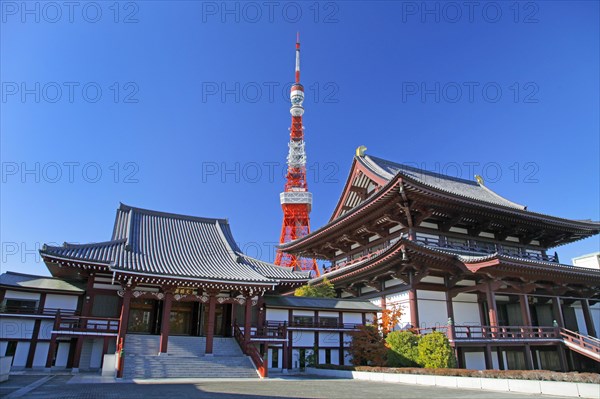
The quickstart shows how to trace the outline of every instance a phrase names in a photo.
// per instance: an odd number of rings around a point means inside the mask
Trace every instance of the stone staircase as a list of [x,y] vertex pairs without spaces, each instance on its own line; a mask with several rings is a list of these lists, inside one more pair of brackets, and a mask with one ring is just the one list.
[[244,355],[234,338],[215,337],[213,344],[213,356],[205,356],[205,337],[169,336],[168,350],[167,354],[158,356],[160,336],[128,334],[125,342],[124,379],[175,378],[258,378],[257,372],[250,358]]

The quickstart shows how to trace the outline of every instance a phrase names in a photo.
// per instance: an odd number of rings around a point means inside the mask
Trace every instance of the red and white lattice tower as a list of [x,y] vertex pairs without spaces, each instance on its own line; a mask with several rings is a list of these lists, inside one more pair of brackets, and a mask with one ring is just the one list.
[[[304,100],[304,90],[300,82],[300,45],[298,36],[296,44],[296,55],[295,82],[292,86],[290,97],[292,106],[290,110],[292,117],[290,132],[289,153],[288,151],[286,182],[284,190],[280,195],[280,200],[283,211],[283,220],[280,240],[281,244],[306,236],[310,231],[310,222],[309,215],[312,204],[312,194],[308,191],[306,175],[306,157],[302,117],[304,110],[302,105]],[[313,276],[320,276],[317,264],[314,259],[301,258],[278,250],[275,262],[276,265],[292,267],[296,270],[312,271]]]

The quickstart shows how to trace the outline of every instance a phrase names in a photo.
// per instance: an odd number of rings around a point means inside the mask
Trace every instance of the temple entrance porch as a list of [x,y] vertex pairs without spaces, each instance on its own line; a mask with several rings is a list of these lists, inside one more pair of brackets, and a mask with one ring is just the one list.
[[[182,335],[187,336],[201,336],[206,337],[208,332],[209,306],[200,302],[192,301],[172,301],[169,315],[168,334],[172,336]],[[131,301],[128,320],[127,333],[160,335],[163,328],[164,300],[141,298],[133,298]],[[232,304],[215,304],[213,331],[213,335],[226,337],[231,336],[232,318]]]

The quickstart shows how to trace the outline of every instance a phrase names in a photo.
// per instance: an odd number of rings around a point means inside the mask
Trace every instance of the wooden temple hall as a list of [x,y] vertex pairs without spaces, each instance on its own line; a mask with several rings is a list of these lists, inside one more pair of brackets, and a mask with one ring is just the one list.
[[416,332],[444,331],[455,350],[460,367],[475,369],[492,369],[597,370],[600,359],[600,268],[577,267],[562,263],[553,248],[598,234],[600,223],[587,220],[572,220],[534,212],[493,192],[478,175],[473,181],[437,174],[367,155],[361,146],[354,158],[345,186],[329,222],[306,236],[281,246],[282,250],[298,255],[331,261],[321,277],[311,280],[310,284],[319,284],[325,277],[334,284],[341,298],[365,298],[382,308],[400,306],[403,314],[399,329],[413,328]]
[[[81,359],[92,355],[81,352],[87,339],[95,338],[97,349],[92,342],[86,352],[117,353],[116,365],[122,376],[122,365],[129,360],[117,358],[121,354],[133,354],[147,347],[148,354],[165,354],[189,349],[192,353],[210,357],[215,351],[219,355],[233,355],[237,353],[226,338],[237,335],[243,348],[255,333],[264,294],[291,290],[307,281],[308,273],[280,267],[254,259],[243,254],[235,243],[227,220],[184,216],[136,208],[122,204],[117,211],[112,237],[109,241],[83,245],[67,244],[58,247],[46,246],[41,250],[41,256],[54,278],[78,284],[84,294],[70,311],[49,309],[38,301],[41,313],[48,312],[55,316],[47,354],[46,367],[54,367],[63,348],[70,358],[68,366],[78,370]],[[203,337],[192,341],[181,340],[186,337]],[[146,340],[138,337],[144,335],[151,337]],[[173,341],[178,347],[168,348]],[[139,335],[130,339],[129,335]]]

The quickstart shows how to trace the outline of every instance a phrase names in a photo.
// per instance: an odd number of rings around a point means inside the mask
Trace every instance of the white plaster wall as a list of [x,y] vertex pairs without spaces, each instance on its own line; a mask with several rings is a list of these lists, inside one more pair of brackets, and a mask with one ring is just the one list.
[[587,329],[584,316],[583,314],[583,310],[579,304],[573,304],[572,307],[574,309],[575,315],[577,320],[578,330],[581,334],[587,335]]
[[70,342],[60,342],[58,345],[58,349],[55,363],[55,367],[66,367],[69,353],[70,346]]
[[465,363],[466,369],[481,370],[486,370],[485,361],[485,357],[484,352],[465,352]]
[[77,308],[78,296],[69,295],[49,294],[46,296],[45,307],[47,308],[51,308],[69,310],[76,310]]
[[434,300],[445,301],[446,297],[444,292],[435,291],[417,290],[417,298],[420,299],[429,299]]
[[80,357],[80,369],[86,370],[90,368],[90,360],[93,347],[93,340],[91,339],[84,339]]
[[324,349],[320,349],[318,355],[318,363],[320,364],[324,364],[326,363],[325,358],[325,351]]
[[477,302],[477,294],[462,293],[453,298],[453,308],[455,320],[454,321],[455,325],[483,325],[480,319],[479,306]]
[[1,341],[0,344],[0,356],[5,356],[7,347],[8,346],[8,342],[6,341]]
[[96,369],[101,367],[102,358],[103,340],[104,339],[94,339],[90,359],[90,369]]
[[39,293],[30,292],[26,292],[7,290],[5,294],[5,299],[13,299],[34,300],[39,301],[40,297]]
[[331,364],[335,365],[339,365],[339,349],[331,349]]
[[330,332],[326,331],[328,332],[319,332],[319,344],[318,342],[319,347],[339,347],[339,340],[340,342],[339,336],[339,332]]
[[40,329],[38,337],[40,339],[50,339],[51,337],[51,333],[53,329],[54,325],[54,321],[52,320],[42,320],[41,322]]
[[288,321],[288,310],[284,309],[271,309],[267,308],[266,311],[266,320],[269,321]]
[[381,297],[374,297],[376,298],[372,298],[368,299],[368,301],[375,305],[380,307],[381,305]]
[[350,345],[352,341],[352,336],[350,334],[344,333],[343,336],[343,343],[345,347]]
[[[498,369],[500,368],[499,365],[498,355],[496,351],[492,351],[492,365],[493,369]],[[506,362],[503,364],[507,364]]]
[[38,342],[36,346],[32,367],[45,367],[48,353],[49,349],[50,343],[46,342]]
[[326,311],[319,311],[319,317],[328,317],[337,318],[339,317],[339,313],[338,312]]
[[384,284],[386,289],[390,287],[400,285],[405,283],[402,280],[398,279],[389,279],[391,280],[386,280]]
[[306,310],[293,310],[293,316],[310,316],[314,317],[314,311]]
[[354,324],[362,324],[362,313],[344,312],[343,315],[343,323]]
[[2,317],[0,320],[0,338],[15,339],[28,339],[32,338],[33,330],[35,321],[27,319],[18,317]]
[[30,344],[29,342],[18,342],[16,349],[15,354],[13,361],[13,367],[25,367],[28,355]]
[[346,349],[344,352],[344,364],[342,365],[352,365],[352,357]]
[[596,326],[596,333],[600,335],[600,303],[598,303],[593,306],[590,307],[591,312],[593,321],[595,326]]
[[388,307],[393,306],[401,307],[401,315],[398,324],[394,329],[398,329],[401,330],[407,328],[410,324],[410,316],[411,318],[409,303],[408,294],[408,290],[403,292],[397,293],[386,296],[386,300]]
[[314,332],[310,331],[293,331],[292,338],[292,345],[295,347],[314,347]]
[[429,328],[447,325],[448,318],[446,309],[445,296],[444,292],[417,290],[417,298],[420,328]]

